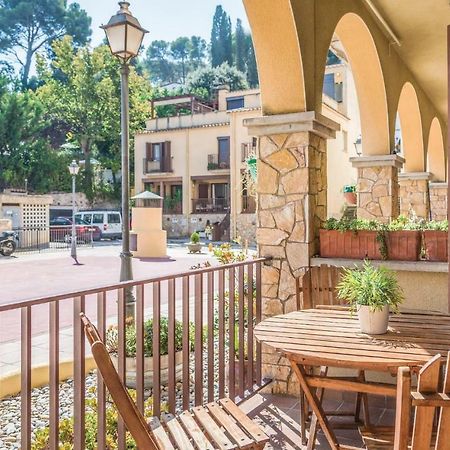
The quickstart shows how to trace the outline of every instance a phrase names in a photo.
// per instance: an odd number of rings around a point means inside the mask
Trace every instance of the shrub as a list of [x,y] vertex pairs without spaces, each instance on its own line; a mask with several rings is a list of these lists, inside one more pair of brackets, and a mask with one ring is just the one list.
[[426,230],[435,231],[439,231],[448,232],[448,220],[443,220],[445,221],[431,221],[426,223],[424,229]]
[[200,241],[200,237],[198,233],[197,232],[193,232],[195,233],[192,233],[190,239],[191,243],[196,244],[198,244]]

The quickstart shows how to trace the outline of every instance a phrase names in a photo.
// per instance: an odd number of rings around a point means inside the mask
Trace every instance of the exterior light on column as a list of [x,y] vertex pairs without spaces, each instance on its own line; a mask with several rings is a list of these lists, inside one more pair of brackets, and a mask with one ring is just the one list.
[[79,173],[80,167],[74,159],[68,167],[69,172],[72,177],[72,216],[71,239],[71,256],[74,260],[76,265],[79,265],[77,258],[77,242],[75,217],[76,199],[76,177]]
[[[120,10],[109,20],[108,24],[101,27],[105,32],[109,45],[112,54],[118,58],[121,63],[121,171],[122,197],[122,245],[121,260],[120,281],[133,280],[130,246],[130,204],[129,181],[129,65],[130,59],[138,55],[146,30],[141,27],[139,22],[129,11],[130,2],[123,1],[119,2]],[[135,317],[135,300],[130,289],[126,289],[126,317]]]
[[362,138],[360,134],[354,143],[356,153],[358,157],[362,156]]

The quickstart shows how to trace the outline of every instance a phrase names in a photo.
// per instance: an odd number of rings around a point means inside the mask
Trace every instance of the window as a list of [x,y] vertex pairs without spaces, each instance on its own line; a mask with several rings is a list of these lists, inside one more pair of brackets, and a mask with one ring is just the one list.
[[227,168],[229,167],[230,159],[230,138],[228,137],[219,137],[218,140],[218,160],[219,168]]
[[113,214],[108,214],[108,223],[111,224],[120,224],[120,215],[117,213]]
[[238,97],[235,97],[227,98],[227,110],[232,110],[242,108],[244,107],[244,97],[242,96]]
[[95,224],[103,224],[103,214],[94,214],[93,217],[92,223]]
[[92,214],[84,214],[83,219],[83,220],[89,224],[91,224],[92,218]]

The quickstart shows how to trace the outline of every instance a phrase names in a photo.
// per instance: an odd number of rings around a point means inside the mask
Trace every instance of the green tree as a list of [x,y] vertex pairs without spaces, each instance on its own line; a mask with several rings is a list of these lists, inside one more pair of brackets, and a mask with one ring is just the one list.
[[226,62],[230,65],[233,65],[232,36],[231,20],[227,13],[223,9],[221,5],[217,5],[213,19],[211,35],[211,63],[214,68]]
[[198,69],[190,74],[187,81],[187,88],[189,92],[206,92],[205,100],[213,100],[216,88],[222,85],[229,85],[231,90],[236,90],[247,89],[248,85],[245,74],[239,71],[234,67],[229,66],[227,63],[223,63],[220,67],[209,67]]
[[84,45],[88,40],[91,33],[90,26],[91,20],[76,2],[67,7],[67,0],[0,0],[0,53],[21,66],[21,81],[24,89],[27,85],[33,58],[38,51],[49,46],[52,41],[66,34],[73,34],[75,44]]
[[152,41],[146,52],[146,57],[143,63],[149,72],[150,78],[153,82],[164,84],[174,82],[176,78],[174,67],[172,62],[170,59],[170,43],[163,40]]
[[193,70],[195,70],[205,65],[205,61],[207,48],[207,44],[205,40],[199,36],[191,36],[190,41],[191,45],[190,54],[190,65]]
[[255,52],[252,38],[250,34],[247,34],[246,38],[247,40],[247,57],[246,68],[247,80],[250,87],[255,88],[259,86],[259,80],[257,64]]
[[176,64],[179,69],[180,76],[180,80],[183,85],[185,85],[188,68],[189,57],[191,53],[191,42],[189,38],[185,37],[180,37],[171,43],[170,47],[171,55]]
[[[111,54],[108,47],[102,45],[91,51],[86,47],[75,50],[71,37],[67,36],[60,40],[54,42],[52,47],[56,58],[49,62],[38,57],[38,75],[42,84],[36,92],[45,107],[45,117],[52,123],[64,123],[63,129],[68,130],[66,138],[80,147],[85,161],[84,174],[84,191],[91,201],[95,195],[93,183],[91,160],[92,156],[102,158],[117,168],[120,160],[120,92],[119,63]],[[146,120],[150,115],[150,105],[149,101],[150,87],[147,81],[136,73],[132,66],[130,76],[130,129],[132,136],[138,128],[142,128]],[[98,148],[109,149],[99,155]],[[54,69],[63,76],[54,77]]]
[[247,68],[247,57],[248,43],[247,36],[243,27],[241,19],[237,19],[236,25],[235,36],[235,56],[236,68],[240,71],[245,73]]

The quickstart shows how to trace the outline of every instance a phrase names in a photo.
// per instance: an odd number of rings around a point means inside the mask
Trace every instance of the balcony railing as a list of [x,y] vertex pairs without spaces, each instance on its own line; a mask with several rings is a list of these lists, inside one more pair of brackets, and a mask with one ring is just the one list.
[[251,141],[253,142],[245,143],[241,144],[241,161],[244,162],[252,155],[256,155],[256,147],[255,142]]
[[[94,414],[86,410],[87,393],[95,396],[97,429],[92,430],[97,436],[97,448],[106,449],[107,412],[111,406],[107,400],[105,387],[101,377],[97,376],[97,390],[94,394],[87,388],[85,379],[86,357],[90,355],[79,315],[83,311],[96,323],[103,340],[113,325],[117,327],[116,342],[118,366],[122,381],[126,380],[125,367],[127,327],[135,327],[136,336],[135,349],[135,388],[138,408],[143,412],[145,398],[144,357],[149,345],[144,339],[150,327],[152,336],[153,372],[152,398],[154,415],[159,416],[164,409],[172,413],[227,396],[239,402],[259,389],[264,383],[261,377],[261,345],[254,341],[254,326],[261,321],[261,270],[264,259],[255,259],[227,265],[222,265],[144,280],[126,282],[59,295],[0,305],[0,321],[6,328],[0,334],[3,342],[16,338],[20,341],[21,363],[21,448],[30,448],[36,424],[33,419],[31,390],[32,360],[36,352],[48,352],[49,368],[49,389],[48,412],[49,437],[48,448],[59,448],[60,372],[61,354],[73,353],[73,416],[74,424],[73,449],[83,449],[85,444],[87,414]],[[135,324],[130,325],[126,315],[126,299],[130,290],[136,300]],[[125,427],[120,418],[117,429],[119,448],[125,448]],[[162,369],[162,340],[167,335],[166,345],[168,368]],[[34,336],[38,335],[42,343],[46,333],[48,345],[46,350],[41,346],[33,347]],[[162,322],[167,325],[165,331],[161,333]],[[150,325],[145,321],[153,319]]]
[[227,213],[230,209],[229,200],[224,198],[203,198],[199,199],[192,199],[192,213]]
[[181,214],[183,213],[182,202],[183,201],[169,198],[165,198],[163,204],[163,214]]
[[243,196],[242,199],[242,213],[249,214],[255,213],[256,211],[256,201],[255,197],[247,196]]
[[208,157],[208,164],[207,169],[210,170],[230,169],[230,164],[229,160],[227,161],[219,160],[218,154],[209,154]]
[[158,161],[150,160],[144,157],[143,162],[143,174],[160,173],[162,173],[173,172],[171,159],[166,160],[162,161]]

